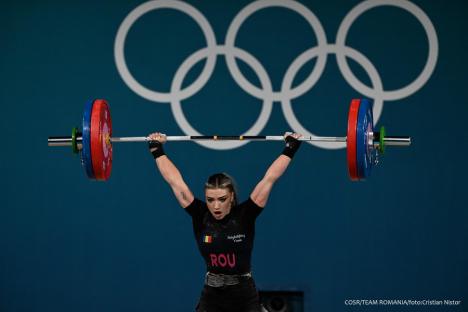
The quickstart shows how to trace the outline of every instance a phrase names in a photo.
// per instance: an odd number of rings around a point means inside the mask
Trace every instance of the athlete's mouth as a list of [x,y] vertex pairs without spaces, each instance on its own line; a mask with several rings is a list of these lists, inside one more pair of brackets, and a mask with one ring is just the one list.
[[223,212],[219,211],[214,211],[214,212],[215,215],[219,215]]

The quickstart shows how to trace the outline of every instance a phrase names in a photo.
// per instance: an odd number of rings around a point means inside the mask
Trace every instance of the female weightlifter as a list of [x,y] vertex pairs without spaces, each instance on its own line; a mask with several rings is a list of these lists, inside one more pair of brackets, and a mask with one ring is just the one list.
[[251,254],[253,246],[256,219],[266,205],[270,192],[274,184],[286,169],[301,143],[298,139],[301,135],[294,133],[284,135],[286,145],[281,155],[271,164],[263,178],[256,186],[248,199],[239,203],[234,180],[228,175],[224,173],[218,173],[210,176],[204,186],[205,194],[205,201],[195,198],[183,179],[179,171],[163,150],[163,145],[166,141],[165,135],[158,133],[149,134],[149,147],[161,175],[170,186],[178,202],[192,218],[193,229],[199,250],[206,263],[207,269],[204,286],[196,312],[255,312],[262,311],[257,290],[250,270]]

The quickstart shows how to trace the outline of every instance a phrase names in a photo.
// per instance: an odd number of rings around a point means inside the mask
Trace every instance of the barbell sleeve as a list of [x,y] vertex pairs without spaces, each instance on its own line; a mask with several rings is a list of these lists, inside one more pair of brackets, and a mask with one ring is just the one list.
[[49,137],[48,140],[48,146],[71,146],[72,144],[72,137]]
[[386,146],[410,146],[411,144],[411,137],[407,136],[395,136],[391,137],[384,137],[384,141]]

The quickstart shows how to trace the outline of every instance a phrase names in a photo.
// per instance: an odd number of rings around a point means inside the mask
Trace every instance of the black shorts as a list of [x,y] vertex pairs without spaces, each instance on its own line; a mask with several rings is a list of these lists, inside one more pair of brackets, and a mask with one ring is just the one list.
[[259,300],[259,296],[253,279],[249,278],[241,281],[239,284],[229,286],[213,287],[206,285],[204,286],[199,303],[196,309],[197,312],[261,312],[262,310]]

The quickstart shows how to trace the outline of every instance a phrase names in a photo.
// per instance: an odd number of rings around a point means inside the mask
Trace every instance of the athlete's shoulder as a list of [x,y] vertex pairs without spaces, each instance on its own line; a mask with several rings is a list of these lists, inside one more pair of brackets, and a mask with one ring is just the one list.
[[188,206],[184,208],[186,212],[192,216],[198,215],[202,215],[205,210],[206,212],[207,208],[206,203],[199,199],[195,197],[194,196],[194,200]]

